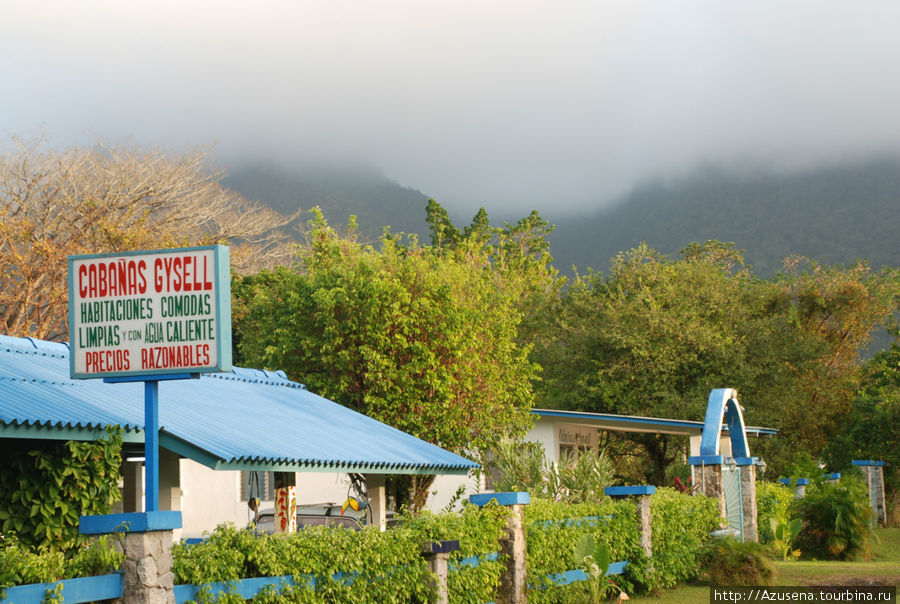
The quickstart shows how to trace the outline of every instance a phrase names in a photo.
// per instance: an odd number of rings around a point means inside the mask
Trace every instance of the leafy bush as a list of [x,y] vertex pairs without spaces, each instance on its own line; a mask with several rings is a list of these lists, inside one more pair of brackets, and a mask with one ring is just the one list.
[[758,523],[759,539],[761,543],[769,543],[774,539],[769,519],[774,519],[779,523],[788,522],[790,515],[790,507],[794,500],[793,489],[784,486],[779,483],[756,481],[756,498],[758,514]]
[[111,505],[121,497],[118,488],[122,438],[120,428],[114,427],[109,429],[106,437],[96,441],[33,442],[2,439],[0,450],[4,462],[0,468],[0,531],[7,536],[15,535],[20,544],[64,551],[74,548],[90,539],[78,532],[79,516],[109,513]]
[[654,588],[668,588],[680,582],[696,578],[700,572],[702,550],[710,532],[718,527],[718,514],[716,500],[700,495],[691,496],[670,488],[664,487],[658,489],[651,497],[653,572],[648,585]]
[[[449,598],[452,602],[480,604],[494,599],[506,561],[504,555],[493,561],[484,559],[484,555],[498,552],[500,539],[504,536],[509,512],[506,507],[491,505],[480,508],[470,505],[464,505],[461,514],[433,514],[425,512],[406,522],[406,528],[416,533],[422,542],[433,541],[460,540],[460,550],[451,555],[448,583]],[[459,565],[459,560],[477,555],[481,558],[478,566]]]
[[53,582],[65,579],[94,576],[112,573],[119,568],[124,560],[124,555],[111,544],[108,537],[104,536],[85,543],[64,553],[57,550],[48,550],[38,551],[11,538],[6,539],[0,552],[0,589],[11,586]]
[[[426,565],[420,552],[423,544],[431,541],[460,540],[460,550],[451,556],[451,568],[456,560],[458,569],[450,573],[448,584],[451,601],[481,603],[494,599],[504,561],[482,561],[477,567],[458,566],[458,561],[466,557],[497,552],[508,512],[504,508],[465,506],[462,512],[439,515],[424,513],[415,518],[405,519],[402,525],[382,533],[376,527],[367,527],[361,531],[327,527],[308,527],[290,535],[259,536],[231,525],[220,525],[203,544],[191,545],[180,544],[173,547],[175,582],[198,584],[267,576],[304,576],[315,581],[315,591],[302,587],[280,590],[270,589],[256,597],[256,601],[321,602],[370,601],[428,601],[431,595],[426,579]],[[229,600],[226,593],[219,601]]]
[[843,477],[840,484],[821,483],[810,488],[804,498],[796,500],[792,508],[792,515],[801,519],[804,525],[795,543],[803,553],[804,558],[846,560],[868,552],[871,512],[866,487],[861,481],[851,476]]
[[302,588],[294,588],[292,601],[328,602],[335,601],[379,601],[427,599],[429,592],[425,578],[425,564],[419,552],[421,547],[411,531],[401,530],[380,532],[377,527],[366,527],[362,532],[324,527],[310,527],[286,536],[256,536],[250,531],[237,529],[232,525],[220,525],[210,536],[207,542],[195,545],[176,545],[173,549],[175,582],[199,584],[263,576],[293,575],[297,581],[303,579],[297,575],[307,575],[316,582],[316,590],[314,594]]
[[604,499],[604,489],[614,482],[614,470],[611,462],[606,455],[587,450],[562,454],[557,464],[548,460],[541,445],[537,443],[506,440],[496,444],[486,466],[500,475],[494,487],[498,491],[527,491],[532,497],[572,503],[589,503]]
[[769,518],[770,529],[774,537],[772,543],[777,552],[781,554],[783,561],[787,561],[789,557],[798,558],[801,554],[801,550],[792,547],[794,541],[802,528],[802,522],[799,518],[795,518],[789,521],[779,521],[774,518]]
[[574,584],[560,587],[547,579],[549,575],[582,568],[584,561],[576,557],[575,546],[585,535],[591,535],[598,543],[607,546],[611,562],[629,560],[625,574],[614,578],[616,584],[626,592],[633,592],[646,582],[647,560],[639,542],[639,526],[634,503],[630,501],[614,501],[607,498],[602,504],[567,504],[535,499],[525,508],[526,516],[527,559],[529,584],[535,587],[528,594],[529,602],[584,602],[587,585]]
[[587,577],[587,581],[590,594],[590,602],[598,604],[603,600],[608,600],[611,595],[619,592],[613,581],[607,575],[610,564],[609,551],[605,544],[597,543],[593,536],[589,534],[584,534],[575,546],[575,560],[582,560],[581,566]]
[[731,537],[711,542],[703,552],[703,562],[711,585],[723,585],[736,586],[759,585],[767,586],[775,584],[776,571],[773,563],[766,553],[765,546],[752,542],[742,542]]

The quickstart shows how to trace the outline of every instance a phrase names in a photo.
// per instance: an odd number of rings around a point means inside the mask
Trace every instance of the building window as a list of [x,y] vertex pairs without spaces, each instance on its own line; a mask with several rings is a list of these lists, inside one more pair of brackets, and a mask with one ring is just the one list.
[[240,471],[240,501],[248,501],[251,496],[259,497],[260,501],[269,502],[274,501],[274,472],[250,471]]

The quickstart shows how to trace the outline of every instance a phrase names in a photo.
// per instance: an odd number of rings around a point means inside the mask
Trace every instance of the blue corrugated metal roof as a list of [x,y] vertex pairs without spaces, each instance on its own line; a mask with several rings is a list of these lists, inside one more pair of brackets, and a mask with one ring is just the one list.
[[[199,379],[159,382],[160,444],[217,469],[282,469],[387,473],[465,473],[477,464],[307,391],[302,385],[289,381],[282,372],[235,368],[232,373],[203,374]],[[91,430],[115,424],[129,430],[142,430],[144,423],[144,390],[141,382],[107,384],[99,380],[70,380],[68,345],[0,335],[0,423],[10,426],[38,426],[76,430]]]

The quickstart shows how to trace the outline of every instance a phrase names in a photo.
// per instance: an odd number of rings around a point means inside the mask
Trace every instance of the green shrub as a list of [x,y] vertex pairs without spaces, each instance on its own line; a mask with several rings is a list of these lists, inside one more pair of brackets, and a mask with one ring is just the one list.
[[742,542],[731,537],[715,540],[708,544],[703,553],[704,567],[711,585],[745,586],[752,585],[769,586],[774,584],[776,573],[775,567],[762,544],[751,542]]
[[802,552],[804,558],[844,560],[867,554],[870,529],[871,510],[865,485],[854,476],[842,477],[840,484],[823,483],[811,486],[804,498],[796,500],[792,508],[792,515],[802,520],[803,526],[795,544]]
[[[201,584],[265,576],[308,576],[316,580],[315,592],[302,586],[284,590],[269,589],[255,598],[262,602],[428,601],[432,595],[426,579],[426,564],[420,552],[423,544],[430,541],[460,540],[460,550],[452,554],[448,585],[451,601],[480,604],[495,598],[505,560],[483,561],[476,567],[458,565],[460,558],[497,552],[508,513],[507,509],[496,506],[481,508],[466,505],[460,513],[434,514],[424,513],[417,517],[404,519],[402,525],[384,532],[369,526],[360,531],[327,527],[308,527],[290,535],[258,536],[230,525],[219,526],[204,543],[195,545],[180,544],[173,547],[175,583]],[[217,601],[231,601],[226,593]]]
[[539,443],[504,440],[497,444],[486,464],[489,471],[495,472],[500,476],[494,486],[497,491],[526,491],[534,498],[573,503],[591,503],[603,500],[605,488],[614,482],[614,468],[606,455],[587,450],[562,454],[557,463],[548,460]]
[[793,489],[778,483],[771,482],[757,481],[756,486],[756,496],[758,515],[758,523],[759,539],[761,543],[772,543],[773,537],[770,520],[774,518],[779,524],[789,521],[791,504],[794,500]]
[[104,536],[85,543],[64,553],[60,551],[47,549],[40,550],[21,544],[14,538],[6,538],[0,551],[0,589],[11,586],[53,582],[66,579],[95,576],[112,573],[120,567],[125,557],[111,544],[108,537]]
[[[451,554],[448,582],[449,597],[451,602],[481,604],[495,599],[501,575],[505,568],[505,556],[493,561],[485,560],[483,555],[498,552],[500,539],[504,536],[509,510],[503,506],[489,505],[482,508],[465,504],[461,513],[455,514],[451,513],[433,514],[425,512],[406,522],[406,528],[416,533],[420,542],[452,540],[460,540],[460,550]],[[459,560],[477,555],[482,558],[477,566],[459,565]]]
[[709,533],[718,527],[718,517],[717,504],[714,499],[701,495],[688,495],[671,488],[658,488],[651,501],[653,572],[647,586],[655,588],[667,588],[699,576],[701,567],[700,560],[704,544],[707,542]]
[[[550,575],[583,568],[583,560],[577,559],[575,545],[586,535],[590,535],[599,543],[607,546],[611,562],[629,560],[625,574],[613,577],[614,582],[629,594],[646,585],[647,560],[639,542],[639,525],[633,501],[614,501],[607,498],[602,504],[568,504],[536,499],[525,507],[527,550],[528,580],[530,587],[528,597],[530,602],[584,602],[588,592],[587,584],[555,585],[546,578]],[[585,518],[595,518],[589,522]]]
[[66,551],[88,541],[88,537],[78,533],[79,516],[107,514],[120,495],[117,485],[120,474],[122,436],[119,427],[110,427],[105,438],[95,441],[19,441],[0,438],[0,458],[4,459],[0,467],[0,532],[8,536],[14,533],[19,543],[29,546]]

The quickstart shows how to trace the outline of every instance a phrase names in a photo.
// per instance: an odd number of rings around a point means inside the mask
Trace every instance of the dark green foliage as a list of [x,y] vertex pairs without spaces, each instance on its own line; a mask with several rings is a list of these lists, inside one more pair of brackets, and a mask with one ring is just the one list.
[[761,543],[770,543],[774,537],[770,525],[770,519],[774,519],[779,522],[786,522],[789,518],[791,504],[794,500],[793,488],[787,487],[779,483],[758,480],[756,484],[757,515],[758,521],[759,539]]
[[106,437],[97,441],[31,441],[0,439],[3,462],[0,466],[0,525],[4,534],[13,534],[22,545],[53,550],[67,551],[86,541],[88,537],[78,534],[78,524],[80,515],[95,515],[109,513],[111,505],[120,498],[118,486],[122,439],[118,428],[110,428]]
[[[554,317],[556,339],[545,347],[536,348],[536,361],[545,368],[540,393],[546,407],[695,420],[704,416],[709,390],[726,384],[739,387],[738,380],[749,373],[746,363],[749,336],[759,330],[759,323],[753,315],[753,283],[748,274],[740,269],[740,253],[729,244],[711,241],[685,251],[684,259],[672,260],[643,245],[616,257],[610,276],[591,275],[577,280],[564,296]],[[641,448],[641,455],[647,459],[645,480],[651,484],[665,484],[665,468],[681,454],[680,443],[667,434],[630,434],[626,437]]]
[[715,499],[699,495],[692,496],[667,487],[658,489],[651,497],[653,575],[648,585],[654,588],[667,588],[695,578],[700,574],[703,546],[707,542],[709,533],[718,527],[718,511]]
[[851,461],[857,459],[885,461],[884,472],[885,490],[889,509],[893,507],[890,502],[895,501],[900,487],[900,342],[896,331],[889,349],[881,352],[865,364],[863,383],[850,415],[840,432],[830,444],[824,455],[830,467],[843,473],[857,472]]
[[711,585],[741,586],[769,586],[774,584],[777,572],[763,545],[752,542],[742,542],[731,537],[710,542],[703,554],[704,567]]
[[865,484],[854,476],[842,476],[840,483],[834,484],[826,482],[819,485],[811,485],[804,498],[796,500],[791,515],[802,520],[803,526],[795,544],[805,558],[846,560],[868,554],[868,541],[870,534],[871,511]]

